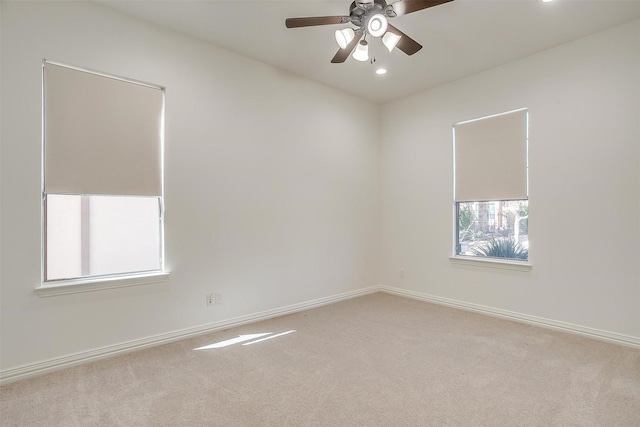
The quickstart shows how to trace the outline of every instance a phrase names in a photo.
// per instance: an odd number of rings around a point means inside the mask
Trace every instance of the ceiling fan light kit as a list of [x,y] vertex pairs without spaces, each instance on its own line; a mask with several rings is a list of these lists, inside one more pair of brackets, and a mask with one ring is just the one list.
[[341,30],[336,30],[335,35],[337,43],[341,49],[346,49],[349,43],[353,40],[355,36],[355,31],[351,28],[346,28]]
[[352,56],[355,59],[362,62],[366,61],[369,59],[368,50],[368,42],[365,40],[361,40]]
[[396,47],[398,43],[401,38],[401,36],[393,33],[391,32],[386,32],[382,38],[382,41],[384,45],[388,50],[390,52]]
[[367,27],[368,32],[371,36],[376,37],[380,37],[384,35],[387,30],[388,23],[386,17],[380,13],[372,15],[369,19]]
[[334,16],[287,18],[285,24],[287,28],[294,28],[323,25],[352,23],[356,28],[347,28],[335,31],[335,37],[340,49],[330,62],[335,63],[343,63],[353,51],[354,60],[365,61],[369,59],[368,50],[368,44],[365,39],[367,35],[377,38],[382,38],[382,42],[390,53],[395,47],[408,55],[413,55],[422,48],[420,44],[387,22],[388,19],[397,17],[453,1],[454,0],[399,0],[388,5],[386,0],[356,0],[351,3],[348,16]]

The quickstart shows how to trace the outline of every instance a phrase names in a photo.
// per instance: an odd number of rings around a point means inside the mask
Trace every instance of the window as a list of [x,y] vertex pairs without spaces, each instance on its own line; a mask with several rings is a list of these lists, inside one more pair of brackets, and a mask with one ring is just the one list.
[[162,155],[164,92],[160,87],[45,61],[43,67],[43,234],[43,281],[47,286],[70,280],[127,277],[138,274],[162,273],[163,269],[163,162]]
[[528,113],[526,109],[491,116],[454,124],[454,198],[455,220],[455,255],[527,261],[529,248],[528,226]]

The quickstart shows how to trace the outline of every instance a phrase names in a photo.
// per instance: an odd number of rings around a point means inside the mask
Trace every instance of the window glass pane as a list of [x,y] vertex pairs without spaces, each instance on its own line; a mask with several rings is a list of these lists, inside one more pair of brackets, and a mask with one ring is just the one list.
[[47,195],[46,207],[47,211],[46,222],[46,280],[53,280],[161,270],[161,221],[158,197],[106,196]]
[[528,200],[517,200],[513,201],[473,202],[461,202],[456,204],[458,220],[458,233],[456,254],[469,256],[528,260],[529,243],[528,238]]

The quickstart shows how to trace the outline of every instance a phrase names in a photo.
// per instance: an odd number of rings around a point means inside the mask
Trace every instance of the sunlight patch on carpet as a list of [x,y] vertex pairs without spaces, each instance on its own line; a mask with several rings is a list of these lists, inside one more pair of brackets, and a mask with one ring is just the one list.
[[282,336],[295,332],[295,330],[291,330],[289,331],[288,331],[273,335],[253,341],[242,344],[243,346],[255,344],[264,341]]
[[282,336],[295,332],[295,330],[291,330],[284,332],[273,335],[272,336],[273,332],[239,335],[238,337],[222,341],[208,345],[200,347],[194,349],[194,351],[199,350],[217,349],[227,347],[236,344],[245,343],[241,345],[248,345],[253,344],[274,338]]

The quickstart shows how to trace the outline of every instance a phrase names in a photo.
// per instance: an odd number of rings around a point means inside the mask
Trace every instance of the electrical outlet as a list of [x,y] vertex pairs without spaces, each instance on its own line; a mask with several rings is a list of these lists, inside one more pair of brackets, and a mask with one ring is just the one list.
[[214,294],[215,300],[215,304],[222,304],[222,294],[220,293],[216,293]]
[[402,269],[400,271],[400,278],[404,278],[405,276],[405,271],[406,270]]
[[212,293],[206,295],[206,302],[207,306],[210,306],[215,304],[215,295]]

